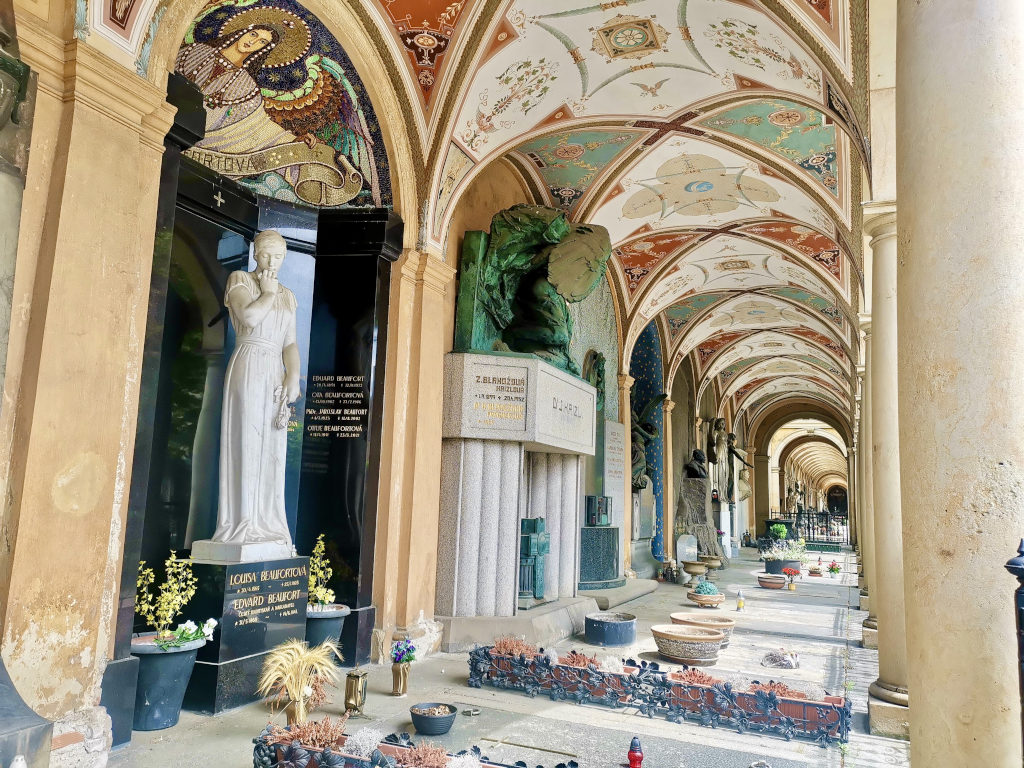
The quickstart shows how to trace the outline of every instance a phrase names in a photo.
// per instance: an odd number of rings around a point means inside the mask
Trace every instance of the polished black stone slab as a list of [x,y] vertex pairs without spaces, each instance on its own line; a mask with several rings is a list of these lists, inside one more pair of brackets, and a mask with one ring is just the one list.
[[129,655],[125,658],[111,660],[106,666],[101,685],[101,706],[105,707],[112,720],[112,746],[117,746],[131,742],[132,724],[139,664],[138,657]]
[[198,581],[196,594],[185,610],[185,617],[199,624],[212,616],[220,622],[213,639],[198,651],[196,664],[183,705],[186,709],[212,714],[257,700],[256,683],[263,658],[272,648],[291,639],[303,639],[305,635],[305,613],[308,600],[308,558],[300,557],[279,560],[233,564],[229,565],[195,562],[192,570]]
[[[614,526],[581,527],[580,545],[581,549],[579,589],[589,589],[606,588],[608,582],[618,580],[619,540],[619,528]],[[593,583],[601,583],[594,587]]]
[[199,624],[211,617],[218,620],[219,626],[212,641],[199,650],[197,659],[204,662],[223,663],[266,651],[290,639],[304,637],[308,594],[308,558],[299,557],[280,560],[222,565],[196,561],[193,565],[193,572],[197,579],[197,592],[185,610],[187,617]]
[[260,697],[255,693],[265,654],[259,654],[224,663],[197,661],[193,669],[183,704],[183,709],[209,715],[213,715],[251,703]]
[[386,209],[321,210],[318,221],[306,398],[296,542],[299,551],[311,551],[317,536],[323,534],[334,575],[328,586],[335,591],[337,601],[360,609],[371,605],[380,457],[380,442],[387,347],[387,325],[392,263],[401,252],[402,220]]
[[24,757],[29,768],[47,768],[50,763],[50,745],[52,733],[52,723],[35,713],[22,699],[7,672],[2,659],[0,657],[0,766],[10,766],[17,755]]
[[375,623],[375,607],[368,606],[363,608],[353,609],[351,613],[345,620],[341,635],[341,652],[346,666],[357,666],[371,662],[372,634]]

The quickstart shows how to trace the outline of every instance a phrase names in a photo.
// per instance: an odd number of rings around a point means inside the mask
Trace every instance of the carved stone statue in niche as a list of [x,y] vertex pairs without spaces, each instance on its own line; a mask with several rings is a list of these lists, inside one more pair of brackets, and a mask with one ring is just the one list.
[[289,404],[299,398],[300,359],[296,340],[296,299],[292,291],[278,283],[277,274],[286,254],[286,241],[277,231],[267,230],[258,234],[253,242],[257,267],[254,272],[234,271],[228,278],[224,299],[237,340],[226,371],[222,412],[219,498],[217,527],[211,541],[194,542],[193,555],[198,559],[233,560],[290,557],[293,552],[284,499]]
[[651,481],[647,471],[646,446],[658,436],[659,432],[656,426],[649,420],[652,413],[667,399],[668,395],[664,393],[653,398],[647,403],[642,412],[638,414],[634,406],[631,410],[631,437],[632,489],[637,491],[647,487]]
[[727,458],[728,476],[726,500],[730,502],[736,502],[734,481],[735,475],[734,469],[736,459],[747,468],[754,467],[745,460],[736,448],[737,435],[730,432],[727,436],[727,448],[728,454]]
[[457,308],[455,347],[457,351],[509,351],[533,354],[574,375],[580,375],[579,365],[569,356],[569,343],[572,337],[573,322],[566,303],[583,301],[604,277],[611,249],[608,231],[599,225],[572,225],[562,211],[541,206],[517,205],[493,216],[490,233],[467,232],[463,245],[462,268]]
[[691,461],[684,465],[685,475],[686,478],[708,478],[707,469],[705,463],[705,454],[698,449],[693,451]]

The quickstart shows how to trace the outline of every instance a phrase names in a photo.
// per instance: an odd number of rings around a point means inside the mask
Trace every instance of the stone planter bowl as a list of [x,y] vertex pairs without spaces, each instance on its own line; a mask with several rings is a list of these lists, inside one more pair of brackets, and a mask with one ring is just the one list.
[[667,624],[651,626],[651,632],[657,645],[659,654],[669,660],[694,666],[711,666],[717,663],[719,651],[724,640],[724,632],[702,627]]
[[709,595],[701,594],[693,590],[687,592],[687,598],[702,608],[716,608],[724,602],[725,595],[720,593]]
[[788,579],[783,575],[778,575],[767,573],[762,574],[758,574],[758,582],[760,587],[768,589],[782,589],[785,585]]
[[701,576],[706,574],[708,569],[707,565],[705,563],[697,561],[683,561],[682,565],[684,572],[692,576]]
[[721,647],[726,648],[730,643],[732,634],[736,624],[735,620],[724,616],[706,616],[683,612],[677,612],[670,615],[672,625],[693,626],[722,631],[724,638]]
[[721,558],[715,555],[700,555],[699,560],[705,564],[710,569],[718,569],[722,567],[722,562]]

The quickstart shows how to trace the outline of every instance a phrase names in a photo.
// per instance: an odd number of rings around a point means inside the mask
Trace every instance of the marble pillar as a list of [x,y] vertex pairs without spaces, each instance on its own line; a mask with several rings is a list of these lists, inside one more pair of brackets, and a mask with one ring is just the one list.
[[632,504],[633,493],[631,472],[629,464],[631,453],[631,389],[636,379],[626,374],[620,373],[618,377],[619,397],[619,421],[624,425],[624,453],[627,464],[624,481],[624,498],[626,502],[624,508],[624,518],[622,526],[625,536],[623,576],[635,577],[635,572],[632,568],[632,559],[630,541],[630,533],[633,529],[632,518],[633,513]]
[[515,614],[520,510],[519,506],[524,447],[519,442],[453,438],[443,440],[441,462],[441,530],[445,532],[438,540],[436,612],[445,616],[511,616]]
[[1024,28],[1024,3],[1014,0],[967,3],[957,0],[898,3],[896,103],[897,197],[899,201],[898,314],[899,422],[909,684],[914,696],[910,727],[912,765],[975,765],[990,768],[1018,768],[1022,765],[1021,710],[1012,595],[1016,584],[1001,566],[1015,550],[1024,529],[1024,407],[1024,337],[1018,317],[1024,302],[1024,225],[1019,202],[1024,195],[1024,163],[1019,134],[1024,115],[1021,33]]
[[526,517],[545,517],[545,528],[550,537],[549,542],[550,550],[546,564],[544,595],[547,600],[576,596],[579,549],[579,531],[581,524],[582,481],[581,460],[578,455],[570,454],[529,452],[528,457],[529,467]]
[[663,481],[663,496],[664,500],[661,525],[664,557],[665,561],[674,557],[674,537],[675,495],[673,447],[672,412],[676,404],[673,400],[665,400],[662,405],[664,414],[663,419],[664,463],[665,469]]
[[862,548],[864,561],[865,583],[861,590],[861,610],[869,610],[869,615],[863,623],[863,636],[862,643],[864,647],[877,648],[877,618],[874,608],[873,592],[876,582],[875,530],[874,523],[872,449],[873,442],[872,427],[872,384],[871,377],[872,355],[872,333],[870,319],[861,319],[861,329],[863,333],[864,357],[865,364],[862,387],[860,456],[864,531]]
[[778,478],[772,476],[771,467],[771,457],[766,455],[755,455],[754,460],[754,524],[751,534],[755,538],[765,535],[765,522],[769,519],[771,506],[770,497],[770,484]]
[[[871,412],[872,447],[872,481],[874,548],[877,580],[871,585],[870,607],[877,618],[877,639],[879,655],[879,677],[869,688],[869,712],[871,733],[900,738],[908,737],[909,715],[906,627],[904,613],[904,582],[900,479],[900,449],[898,429],[897,314],[896,263],[897,259],[896,214],[888,213],[865,224],[865,230],[871,237],[872,273]],[[884,576],[878,579],[879,565]]]

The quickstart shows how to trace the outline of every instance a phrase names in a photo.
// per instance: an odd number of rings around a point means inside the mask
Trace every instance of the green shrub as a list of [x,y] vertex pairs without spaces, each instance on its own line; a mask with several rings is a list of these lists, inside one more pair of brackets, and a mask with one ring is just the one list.
[[698,584],[695,590],[696,593],[702,595],[715,595],[719,594],[719,590],[715,584],[706,580]]

